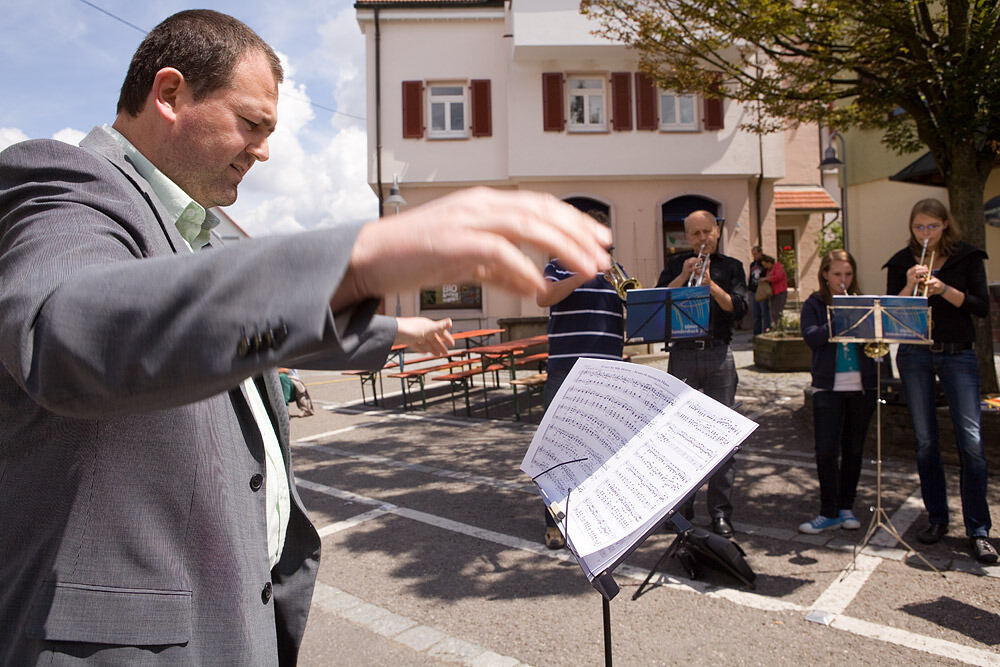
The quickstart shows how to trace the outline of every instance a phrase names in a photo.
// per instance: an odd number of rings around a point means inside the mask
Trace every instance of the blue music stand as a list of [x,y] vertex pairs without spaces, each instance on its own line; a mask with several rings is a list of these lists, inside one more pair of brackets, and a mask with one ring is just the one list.
[[709,336],[710,293],[707,285],[688,287],[635,289],[627,291],[626,343],[631,344],[703,339]]
[[871,521],[863,538],[854,548],[854,560],[869,542],[879,526],[918,557],[936,573],[944,575],[921,554],[905,541],[892,523],[881,502],[882,491],[881,398],[881,365],[888,352],[888,343],[931,344],[931,316],[926,297],[884,296],[857,295],[833,296],[833,305],[827,308],[830,342],[843,342],[864,343],[864,353],[876,361],[877,374],[876,397],[877,447],[876,502]]

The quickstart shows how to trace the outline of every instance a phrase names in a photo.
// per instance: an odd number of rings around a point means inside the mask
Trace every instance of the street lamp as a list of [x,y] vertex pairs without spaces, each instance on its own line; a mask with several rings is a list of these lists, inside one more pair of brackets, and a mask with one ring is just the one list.
[[[394,215],[398,215],[400,206],[404,206],[408,203],[401,195],[398,183],[398,178],[394,173],[394,178],[393,185],[390,187],[389,194],[384,203],[392,205],[395,211]],[[396,294],[395,315],[397,318],[401,316],[401,310],[400,295],[398,290]]]
[[[824,157],[819,166],[822,171],[837,171],[841,197],[841,212],[844,249],[848,251],[848,212],[846,186],[847,182],[846,175],[846,143],[842,135],[836,131],[831,131],[828,137],[828,145],[824,152]],[[839,159],[833,143],[834,137],[840,140],[840,154],[843,159]]]

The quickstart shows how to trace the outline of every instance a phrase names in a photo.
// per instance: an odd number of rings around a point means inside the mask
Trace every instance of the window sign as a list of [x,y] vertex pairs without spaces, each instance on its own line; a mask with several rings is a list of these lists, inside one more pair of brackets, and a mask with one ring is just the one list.
[[482,289],[480,284],[446,284],[430,288],[422,288],[421,293],[421,309],[482,309]]

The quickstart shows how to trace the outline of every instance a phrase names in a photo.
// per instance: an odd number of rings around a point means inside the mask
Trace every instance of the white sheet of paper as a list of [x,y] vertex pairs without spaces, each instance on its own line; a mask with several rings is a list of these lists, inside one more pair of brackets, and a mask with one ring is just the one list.
[[534,479],[547,503],[567,515],[564,526],[567,539],[590,577],[600,572],[687,495],[757,427],[755,423],[664,372],[646,366],[606,360],[579,359],[546,412],[520,467]]

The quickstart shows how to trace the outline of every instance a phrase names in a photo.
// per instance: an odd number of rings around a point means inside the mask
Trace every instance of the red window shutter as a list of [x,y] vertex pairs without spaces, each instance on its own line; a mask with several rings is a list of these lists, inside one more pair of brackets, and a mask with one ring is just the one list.
[[565,124],[563,82],[563,75],[560,71],[556,73],[542,73],[543,97],[543,130],[561,132],[564,128]]
[[613,130],[618,131],[632,131],[631,84],[631,75],[627,72],[616,72],[611,74],[612,109],[613,115]]
[[471,131],[473,137],[487,137],[492,135],[491,96],[491,81],[487,79],[471,80],[470,85],[471,109]]
[[724,100],[722,96],[723,90],[721,80],[721,75],[717,75],[712,85],[710,94],[705,96],[703,101],[704,113],[704,129],[710,131],[715,131],[724,129]]
[[636,125],[636,130],[656,130],[658,123],[656,86],[652,78],[638,71],[635,75]]
[[424,129],[423,122],[423,81],[402,81],[402,132],[404,138],[422,138]]

